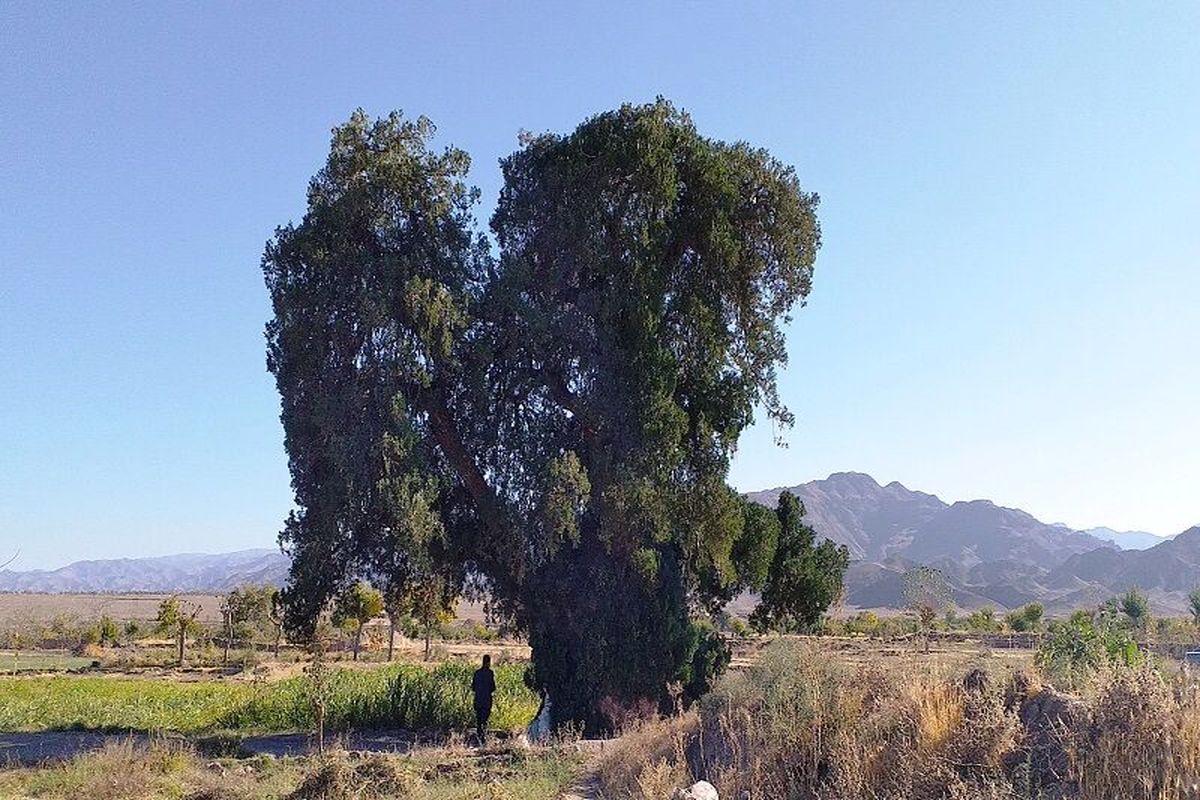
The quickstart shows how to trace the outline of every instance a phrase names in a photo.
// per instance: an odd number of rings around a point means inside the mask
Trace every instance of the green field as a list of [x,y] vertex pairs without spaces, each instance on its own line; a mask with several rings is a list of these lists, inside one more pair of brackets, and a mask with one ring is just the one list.
[[[269,683],[222,681],[183,682],[98,676],[41,676],[0,678],[0,731],[26,731],[71,729],[197,733],[226,730],[262,733],[310,730],[315,725],[310,678],[302,676]],[[352,728],[396,728],[437,731],[471,728],[473,722],[470,693],[471,664],[445,663],[431,670],[415,664],[397,664],[370,670],[331,669],[326,690],[327,727],[335,731]],[[515,730],[527,725],[537,711],[538,699],[523,683],[524,664],[506,664],[496,668],[497,692],[491,726],[499,730]]]
[[74,656],[64,652],[26,652],[0,651],[0,674],[8,674],[28,672],[53,672],[78,670],[90,666],[94,659]]

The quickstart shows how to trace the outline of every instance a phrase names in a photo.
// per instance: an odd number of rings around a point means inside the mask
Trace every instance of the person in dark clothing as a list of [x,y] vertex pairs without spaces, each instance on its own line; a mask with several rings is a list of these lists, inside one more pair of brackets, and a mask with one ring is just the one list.
[[477,738],[480,745],[484,745],[486,734],[486,727],[491,713],[495,688],[494,674],[491,668],[491,660],[490,655],[484,655],[482,659],[482,666],[474,672],[472,683]]

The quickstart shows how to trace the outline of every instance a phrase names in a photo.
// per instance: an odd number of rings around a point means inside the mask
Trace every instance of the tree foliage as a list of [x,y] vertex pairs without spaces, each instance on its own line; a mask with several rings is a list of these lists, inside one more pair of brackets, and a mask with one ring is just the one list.
[[966,617],[966,625],[969,630],[980,633],[996,633],[1000,631],[1002,627],[1000,620],[997,619],[995,609],[989,606],[984,606],[974,611]]
[[1119,607],[1131,626],[1136,630],[1145,632],[1149,628],[1151,617],[1151,609],[1149,599],[1145,592],[1137,586],[1133,586],[1124,594],[1118,600]]
[[[756,534],[755,540],[764,551],[773,540],[775,545],[763,585],[761,602],[751,615],[751,624],[759,630],[810,630],[817,626],[826,610],[839,598],[843,588],[843,577],[849,562],[849,550],[828,540],[816,543],[816,533],[803,519],[805,512],[803,504],[790,492],[784,491],[778,501],[773,534]],[[758,565],[753,558],[747,558],[745,563],[757,569]],[[757,571],[747,578],[758,577]]]
[[261,586],[247,585],[234,588],[222,598],[220,606],[224,631],[223,663],[228,664],[229,650],[235,640],[252,639],[255,634],[269,623],[276,590],[270,586]]
[[[385,594],[385,608],[394,629],[389,635],[393,635],[396,622],[401,616],[408,615],[416,622],[424,636],[424,659],[429,660],[431,656],[431,640],[434,629],[454,619],[454,610],[456,597],[454,587],[441,576],[435,575],[407,584],[401,592]],[[392,656],[392,644],[389,638],[389,662]]]
[[1044,613],[1044,606],[1040,603],[1032,602],[1006,615],[1006,621],[1010,629],[1016,632],[1033,632],[1040,629]]
[[1189,608],[1195,625],[1200,626],[1200,588],[1195,588],[1189,595]]
[[337,598],[333,608],[331,622],[338,627],[350,629],[354,633],[353,648],[353,657],[356,661],[359,657],[362,631],[366,623],[383,613],[386,607],[382,593],[364,581],[359,581],[344,590]]
[[776,370],[787,361],[781,324],[808,293],[819,239],[815,195],[802,191],[794,172],[761,149],[704,138],[686,115],[662,100],[594,116],[567,135],[524,136],[519,149],[501,162],[504,184],[490,227],[498,250],[493,253],[471,217],[477,193],[464,183],[470,159],[458,149],[432,150],[433,124],[396,115],[373,121],[360,112],[334,131],[329,161],[311,182],[303,221],[277,229],[262,262],[275,313],[267,328],[268,364],[277,380],[297,508],[280,536],[294,560],[287,594],[290,626],[309,632],[326,601],[361,577],[397,597],[437,576],[454,594],[478,578],[495,611],[527,632],[533,652],[535,685],[552,693],[555,717],[603,728],[600,700],[666,702],[666,686],[686,679],[707,636],[692,620],[694,612],[710,611],[749,582],[763,582],[762,541],[750,543],[744,502],[725,483],[730,457],[757,407],[783,428],[792,420],[776,388]]
[[182,667],[184,663],[186,637],[200,632],[200,626],[197,619],[202,610],[200,605],[178,595],[172,595],[163,599],[160,603],[156,617],[156,629],[162,633],[170,633],[176,639],[176,649],[177,665]]

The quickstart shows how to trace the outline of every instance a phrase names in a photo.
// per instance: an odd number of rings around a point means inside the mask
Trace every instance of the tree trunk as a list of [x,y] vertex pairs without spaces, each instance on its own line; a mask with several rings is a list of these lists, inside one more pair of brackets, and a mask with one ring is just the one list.
[[277,626],[273,649],[273,656],[275,660],[279,659],[280,648],[282,636],[282,626]]
[[180,625],[177,635],[177,666],[181,669],[184,665],[184,655],[185,629],[183,625]]
[[431,650],[431,637],[432,625],[427,623],[425,627],[424,658],[425,662],[430,660]]
[[394,618],[389,617],[389,635],[387,657],[387,661],[390,662],[393,660],[394,648],[395,622]]
[[359,654],[362,631],[364,626],[364,623],[360,621],[356,630],[353,647],[353,661],[357,661],[359,658]]
[[230,644],[232,636],[232,624],[227,620],[226,629],[226,633],[223,651],[223,667],[228,668],[229,656]]

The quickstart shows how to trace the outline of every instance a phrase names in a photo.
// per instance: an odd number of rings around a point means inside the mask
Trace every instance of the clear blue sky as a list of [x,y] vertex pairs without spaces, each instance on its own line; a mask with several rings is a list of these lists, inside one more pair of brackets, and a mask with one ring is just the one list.
[[273,227],[301,215],[306,181],[324,160],[330,128],[360,106],[377,115],[396,108],[433,118],[443,138],[472,152],[487,215],[499,187],[497,159],[515,148],[519,130],[568,130],[588,114],[663,94],[691,112],[704,133],[761,144],[797,168],[805,186],[820,193],[824,240],[813,295],[788,332],[792,359],[781,390],[799,420],[786,450],[774,449],[766,428],[747,434],[731,478],[743,490],[793,483],[855,469],[954,499],[988,497],[1052,521],[1176,532],[1200,520],[1200,5],[1069,3],[708,4],[354,4],[332,13],[308,4],[61,4],[5,2],[0,11],[0,552],[21,548],[20,568],[56,566],[75,559],[270,546],[291,501],[275,391],[265,367],[262,328],[269,311],[258,260]]

